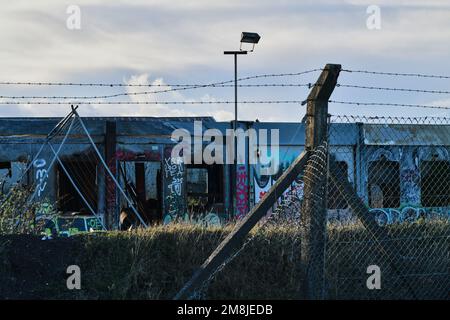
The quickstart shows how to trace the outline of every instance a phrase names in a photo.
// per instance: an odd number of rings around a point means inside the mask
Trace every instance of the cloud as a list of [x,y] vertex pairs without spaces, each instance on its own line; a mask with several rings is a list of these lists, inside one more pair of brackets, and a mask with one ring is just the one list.
[[[0,13],[1,72],[0,81],[44,81],[111,82],[131,81],[157,83],[208,83],[233,78],[233,66],[231,58],[223,55],[223,50],[238,49],[240,31],[256,31],[263,37],[253,53],[239,58],[238,69],[240,75],[299,71],[323,66],[327,62],[341,63],[343,67],[394,71],[450,74],[450,67],[446,62],[450,53],[448,42],[450,35],[449,3],[443,0],[421,1],[377,1],[381,8],[382,30],[371,31],[366,28],[366,8],[372,1],[348,0],[344,2],[329,0],[283,1],[255,0],[246,1],[160,0],[120,0],[108,2],[97,0],[76,0],[81,9],[81,30],[67,30],[66,25],[66,8],[74,2],[53,0],[29,1],[20,0],[5,2]],[[91,115],[110,115],[114,113],[122,115],[212,115],[220,119],[229,120],[233,118],[233,105],[144,105],[113,106],[95,105],[84,108]],[[168,93],[129,96],[130,102],[138,99],[175,101],[208,99],[225,100],[233,99],[232,89],[209,88],[200,90],[175,91]],[[1,92],[21,95],[29,93],[45,95],[53,94],[92,95],[119,92],[115,89],[101,88],[10,87],[0,86]],[[239,107],[240,119],[299,121],[302,115],[292,118],[292,106],[265,106]],[[268,88],[264,90],[246,88],[239,91],[239,96],[248,100],[305,99],[305,91]],[[60,115],[66,108],[53,106],[1,106],[0,115],[52,115]],[[306,77],[281,79],[286,82],[313,82],[317,75]],[[384,86],[398,86],[397,79],[379,79]],[[379,80],[346,75],[351,81],[370,82]],[[342,93],[342,97],[352,101],[359,92],[347,91]],[[415,102],[416,96],[410,95],[403,102]],[[380,94],[377,99],[392,99]],[[142,88],[129,88],[126,90],[142,90]],[[274,79],[263,79],[268,83]]]
[[[128,79],[124,79],[124,83],[130,85],[143,85],[141,86],[129,86],[125,88],[128,95],[125,99],[122,96],[121,101],[128,100],[135,103],[142,102],[149,104],[136,104],[113,106],[113,109],[109,109],[109,114],[120,115],[166,117],[203,116],[211,116],[220,121],[231,120],[233,116],[232,112],[225,111],[220,103],[216,103],[205,105],[199,104],[195,104],[196,101],[203,102],[213,102],[218,100],[209,94],[202,95],[197,99],[187,98],[178,91],[179,87],[174,88],[166,84],[162,78],[157,78],[151,81],[149,73],[131,75]],[[91,109],[87,111],[90,115],[99,114],[105,105],[94,104]],[[182,102],[180,101],[193,102],[193,104],[182,105],[172,104],[151,104],[154,102]],[[150,93],[156,91],[163,91],[159,93]]]

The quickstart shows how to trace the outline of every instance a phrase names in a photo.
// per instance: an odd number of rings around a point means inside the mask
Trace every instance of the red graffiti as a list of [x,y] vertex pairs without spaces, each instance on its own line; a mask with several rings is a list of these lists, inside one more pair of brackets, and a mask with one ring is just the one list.
[[242,165],[237,167],[236,188],[236,201],[237,219],[242,218],[248,211],[248,194],[247,175],[245,166]]
[[145,161],[161,161],[161,156],[159,151],[147,150],[141,153],[137,153],[132,151],[122,150],[117,150],[115,154],[115,159],[119,161],[136,161],[140,160]]

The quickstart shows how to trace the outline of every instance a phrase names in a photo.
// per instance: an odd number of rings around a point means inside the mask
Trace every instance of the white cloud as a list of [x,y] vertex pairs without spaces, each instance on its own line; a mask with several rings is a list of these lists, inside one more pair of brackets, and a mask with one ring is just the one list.
[[[448,42],[450,35],[450,5],[445,0],[419,1],[395,1],[381,0],[377,2],[382,8],[382,30],[372,32],[366,28],[366,6],[373,3],[369,1],[348,0],[344,2],[328,0],[284,1],[254,0],[250,1],[226,0],[209,1],[197,0],[119,0],[112,2],[97,0],[77,0],[82,16],[81,31],[68,30],[65,23],[67,6],[74,2],[50,0],[31,1],[17,0],[3,3],[0,15],[0,42],[3,48],[0,52],[0,81],[38,81],[117,82],[121,80],[154,83],[208,83],[232,78],[232,59],[222,54],[223,50],[238,49],[240,31],[257,31],[262,37],[255,52],[239,59],[239,74],[291,72],[322,66],[328,62],[342,63],[344,68],[358,68],[450,74],[450,67],[446,62],[450,53]],[[84,108],[89,114],[108,115],[115,113],[122,115],[209,115],[228,120],[233,119],[233,106],[216,104],[207,106],[173,105],[145,105],[113,106],[95,105]],[[200,90],[174,91],[170,93],[130,96],[131,101],[163,99],[176,101],[189,100],[229,100],[233,98],[232,90],[206,89]],[[297,121],[291,117],[290,106],[262,106],[257,109],[248,107],[239,109],[240,118],[248,119]],[[117,92],[117,89],[85,88],[51,88],[1,87],[2,92],[22,94],[26,93],[88,95]],[[61,115],[62,106],[30,106],[2,107],[0,115],[12,115],[16,109],[18,115]],[[239,94],[245,94],[249,100],[261,100],[261,95],[269,100],[277,94],[284,98],[305,99],[304,92],[295,91],[242,89]],[[392,79],[383,80],[387,86],[396,84]],[[284,80],[288,82],[302,82],[303,78]],[[347,98],[355,99],[352,91]],[[143,90],[143,88],[128,88],[128,90]]]

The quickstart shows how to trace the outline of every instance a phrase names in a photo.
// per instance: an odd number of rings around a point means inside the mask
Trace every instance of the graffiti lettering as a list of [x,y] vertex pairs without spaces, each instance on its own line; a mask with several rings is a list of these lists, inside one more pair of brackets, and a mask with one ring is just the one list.
[[240,218],[244,216],[247,213],[248,209],[248,203],[247,180],[246,167],[242,165],[241,165],[237,167],[236,196],[236,203],[237,217]]
[[37,189],[37,193],[38,197],[40,197],[42,192],[44,191],[47,184],[48,173],[47,169],[43,168],[46,164],[46,161],[43,159],[37,159],[33,162],[33,166],[37,169],[35,177],[37,181],[38,182],[36,187]]
[[418,207],[406,206],[400,209],[390,208],[378,208],[370,209],[370,213],[374,215],[377,222],[380,226],[383,226],[394,223],[411,222],[416,221],[421,218],[429,219],[438,218],[450,218],[450,208],[446,207],[440,207],[430,208]]
[[176,219],[181,218],[184,214],[184,179],[184,165],[182,157],[171,157],[171,148],[167,148],[165,151],[165,155],[163,163],[164,165],[164,174],[166,179],[165,190],[165,210],[166,212],[163,218],[164,223],[168,223]]

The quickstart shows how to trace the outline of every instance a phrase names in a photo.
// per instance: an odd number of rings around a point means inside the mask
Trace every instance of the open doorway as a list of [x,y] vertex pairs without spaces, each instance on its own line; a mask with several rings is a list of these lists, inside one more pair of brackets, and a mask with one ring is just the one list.
[[[58,209],[64,213],[75,213],[91,215],[92,213],[88,206],[90,206],[94,212],[97,212],[98,206],[98,170],[97,163],[92,161],[71,158],[67,159],[62,159],[62,164],[70,176],[70,179],[59,163],[56,168],[57,182],[57,203]],[[73,184],[73,182],[79,190],[80,194],[76,189]]]
[[421,174],[421,202],[423,207],[446,207],[450,205],[450,162],[434,160],[432,161],[422,161],[420,166]]
[[380,160],[370,162],[368,170],[368,186],[369,204],[370,208],[396,208],[400,207],[400,165],[398,161],[390,161],[384,158]]
[[[160,162],[154,161],[119,161],[119,173],[121,184],[137,210],[145,222],[150,225],[161,222],[162,221],[161,180],[161,166]],[[125,199],[121,199],[121,209],[129,207],[125,200]]]

